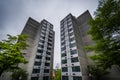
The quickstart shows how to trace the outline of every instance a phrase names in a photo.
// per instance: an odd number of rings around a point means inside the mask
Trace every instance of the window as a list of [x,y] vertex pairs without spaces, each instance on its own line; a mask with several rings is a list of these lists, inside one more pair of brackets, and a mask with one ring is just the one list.
[[67,72],[68,70],[68,68],[66,67],[62,67],[62,72]]
[[64,36],[65,34],[65,32],[61,33],[61,36]]
[[70,37],[70,42],[74,41],[75,40],[73,36],[71,39]]
[[47,51],[46,54],[50,55],[51,53]]
[[75,43],[71,43],[70,46],[70,48],[72,48],[76,46],[76,44]]
[[43,53],[43,50],[39,50],[38,48],[37,52],[39,53]]
[[33,69],[33,72],[31,73],[40,73],[40,69]]
[[77,50],[72,50],[70,51],[71,55],[78,53],[77,52]]
[[48,46],[52,46],[52,44],[50,43],[48,43]]
[[73,80],[82,80],[82,77],[77,76],[73,76]]
[[45,63],[45,66],[50,66],[50,63]]
[[73,34],[73,32],[69,33],[69,36],[72,36]]
[[61,45],[65,45],[65,41],[61,43]]
[[72,66],[72,71],[75,72],[80,72],[80,66],[74,66],[73,68]]
[[70,32],[74,29],[71,28],[67,30],[69,31],[67,32]]
[[61,41],[65,40],[65,35],[62,39],[61,37]]
[[48,39],[49,42],[52,42],[52,40]]
[[44,44],[45,42],[46,41],[40,40],[40,42]]
[[42,32],[41,32],[45,37],[46,33]]
[[38,59],[42,59],[42,56],[38,55],[36,55],[37,60]]
[[31,77],[31,80],[38,80],[40,78],[38,77]]
[[38,47],[43,48],[44,48],[44,45],[39,44]]
[[66,49],[65,45],[64,47],[61,48],[61,51],[67,50]]
[[47,47],[48,50],[51,50],[52,48]]
[[48,37],[52,39],[52,36],[48,35],[50,36]]
[[49,73],[49,69],[44,69],[44,73]]
[[75,58],[71,58],[71,62],[74,62],[72,63],[77,62],[78,62],[78,57],[73,57]]
[[62,76],[62,80],[68,80],[68,76]]
[[49,76],[45,76],[44,75],[43,80],[49,80]]
[[67,63],[67,60],[62,60],[62,64],[63,64]]
[[60,56],[65,57],[66,55],[66,53],[64,53]]
[[43,36],[40,37],[43,39],[45,39],[45,37]]
[[50,60],[50,57],[46,57],[46,60]]
[[39,66],[41,65],[41,62],[39,62],[35,61],[34,65]]

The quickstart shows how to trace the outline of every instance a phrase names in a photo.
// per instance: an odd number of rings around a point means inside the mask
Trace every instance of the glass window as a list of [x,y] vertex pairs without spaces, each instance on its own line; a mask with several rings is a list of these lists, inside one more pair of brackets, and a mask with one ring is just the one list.
[[52,39],[52,36],[50,34],[49,37],[50,38]]
[[40,78],[38,77],[31,77],[31,80],[38,80]]
[[69,31],[67,32],[70,32],[74,29],[71,28],[67,30]]
[[47,51],[46,54],[51,55],[51,53]]
[[64,37],[60,39],[62,40],[61,41],[65,40],[65,37]]
[[40,69],[33,69],[33,72],[31,73],[40,73]]
[[61,43],[61,45],[65,45],[65,41]]
[[73,32],[69,33],[69,36],[72,36],[73,34]]
[[80,72],[80,66],[74,66],[73,68],[72,66],[72,71],[75,72]]
[[39,44],[38,47],[43,48],[44,48],[44,45]]
[[40,42],[44,44],[45,42],[46,41],[40,40]]
[[62,60],[62,64],[63,64],[67,63],[67,60]]
[[66,53],[64,53],[60,56],[65,57],[66,55]]
[[53,48],[47,47],[48,50],[51,50]]
[[73,76],[73,80],[82,80],[82,77],[77,76]]
[[45,66],[50,66],[50,63],[45,63]]
[[70,51],[71,55],[78,53],[77,52],[77,50],[72,50]]
[[35,61],[34,65],[39,66],[41,65],[41,62],[39,62]]
[[69,39],[70,41],[71,42],[75,40],[73,36],[72,38]]
[[44,69],[44,73],[49,73],[49,69]]
[[61,51],[67,50],[66,49],[65,45],[64,47],[61,48]]
[[40,37],[43,39],[45,39],[45,37],[43,36]]
[[62,80],[68,80],[68,76],[62,76]]
[[38,59],[42,59],[42,56],[38,55],[36,55],[37,60]]
[[70,43],[70,48],[72,48],[76,46],[76,44],[74,43]]
[[52,46],[52,44],[50,43],[48,43],[48,46]]
[[45,76],[44,75],[43,80],[49,80],[49,76]]
[[52,42],[52,40],[50,39],[47,40],[50,42]]
[[46,57],[46,60],[50,60],[50,57]]
[[74,63],[74,62],[78,62],[78,57],[73,57],[75,58],[71,58],[71,62]]
[[39,53],[43,53],[43,50],[39,50],[38,48],[37,52]]
[[67,72],[68,70],[68,68],[66,67],[62,67],[62,72]]

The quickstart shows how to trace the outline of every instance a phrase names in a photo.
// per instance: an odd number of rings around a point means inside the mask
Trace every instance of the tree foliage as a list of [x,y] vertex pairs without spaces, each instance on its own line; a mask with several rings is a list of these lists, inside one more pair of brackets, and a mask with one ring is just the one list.
[[108,74],[108,71],[104,70],[103,67],[101,67],[94,65],[90,65],[88,68],[88,72],[92,75],[90,77],[96,80],[100,80],[102,76]]
[[91,57],[96,62],[98,63],[96,64],[103,66],[105,69],[110,68],[111,68],[112,65],[116,65],[120,66],[120,0],[100,0],[99,3],[98,7],[95,13],[95,19],[93,19],[90,21],[90,25],[92,26],[89,32],[88,32],[92,37],[93,41],[94,39],[95,45],[91,46],[88,46],[88,49],[92,50],[97,54]]
[[27,48],[28,44],[27,45],[26,40],[28,36],[26,35],[22,35],[14,36],[8,35],[7,34],[8,38],[9,39],[0,41],[0,77],[1,75],[4,71],[8,71],[20,68],[18,66],[18,64],[23,63],[25,63],[23,64],[27,63],[26,59],[24,57],[22,52],[21,51]]
[[15,70],[12,75],[12,80],[27,80],[27,77],[28,73],[23,69],[17,69],[19,70]]
[[61,80],[61,69],[56,69],[55,74],[55,78],[52,80]]

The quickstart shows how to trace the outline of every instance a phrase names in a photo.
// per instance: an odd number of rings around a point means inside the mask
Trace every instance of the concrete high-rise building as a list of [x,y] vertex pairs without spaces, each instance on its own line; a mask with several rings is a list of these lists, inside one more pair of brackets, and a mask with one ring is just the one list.
[[29,36],[28,40],[27,38],[27,44],[28,42],[29,46],[26,50],[23,51],[24,53],[25,58],[29,61],[28,62],[25,66],[22,67],[27,70],[28,74],[28,80],[51,80],[52,78],[53,65],[54,49],[54,38],[55,32],[53,30],[53,25],[47,21],[46,20],[42,20],[40,23],[31,18],[29,18],[21,34],[28,34]]
[[92,18],[88,10],[83,13],[83,14],[76,18],[77,17],[72,16],[72,14],[68,14],[60,23],[61,29],[61,59],[62,75],[62,80],[88,80],[88,76],[87,67],[89,63],[87,57],[87,55],[91,54],[91,52],[87,52],[84,48],[84,46],[88,45],[92,45],[93,43],[93,42],[90,37],[91,36],[87,34],[88,30],[90,29],[90,25],[88,23],[89,20],[92,19]]

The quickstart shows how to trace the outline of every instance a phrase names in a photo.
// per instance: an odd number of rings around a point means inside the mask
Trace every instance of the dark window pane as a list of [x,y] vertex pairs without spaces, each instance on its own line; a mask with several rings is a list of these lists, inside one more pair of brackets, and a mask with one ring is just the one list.
[[82,80],[82,77],[76,76],[75,77],[74,75],[73,80]]
[[67,63],[67,60],[62,60],[62,64],[63,64]]
[[68,70],[68,68],[66,67],[62,67],[62,72],[67,72]]
[[44,69],[44,73],[49,73],[49,69]]
[[38,80],[39,77],[31,77],[31,80]]
[[78,57],[73,57],[75,58],[71,58],[71,62],[74,63],[74,62],[78,62]]
[[31,73],[40,73],[40,69],[33,69],[33,72]]
[[51,53],[50,52],[46,52],[46,54],[51,55]]
[[71,42],[75,39],[74,38],[75,37],[70,38],[70,42]]
[[68,80],[68,76],[62,76],[62,80]]
[[45,66],[50,66],[50,63],[45,63]]
[[65,57],[66,55],[66,53],[64,53],[63,52],[62,57]]
[[49,80],[49,77],[48,76],[44,76],[43,79],[44,80]]
[[46,57],[46,60],[50,60],[50,57]]
[[72,66],[72,71],[75,72],[80,72],[80,66],[74,66],[73,68]]
[[42,56],[38,55],[36,55],[37,60],[38,59],[42,59]]
[[77,45],[75,43],[71,43],[70,46],[70,48],[75,47]]
[[74,54],[78,53],[77,52],[77,50],[71,50],[71,55]]
[[39,50],[38,48],[37,52],[39,53],[43,53],[43,50]]
[[39,62],[35,61],[34,65],[39,66],[41,65],[41,62]]
[[66,49],[65,45],[64,47],[61,48],[61,51],[67,50]]

